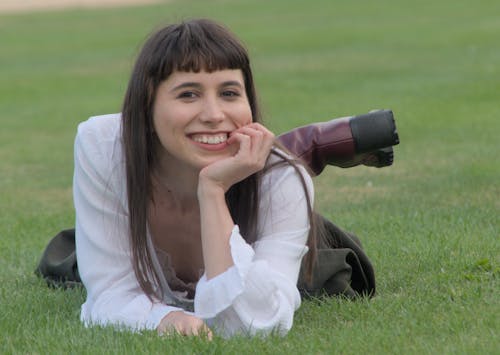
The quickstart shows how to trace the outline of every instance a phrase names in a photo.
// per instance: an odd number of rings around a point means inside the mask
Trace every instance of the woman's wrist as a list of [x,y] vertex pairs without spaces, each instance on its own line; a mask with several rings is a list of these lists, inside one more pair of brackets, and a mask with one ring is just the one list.
[[205,198],[209,198],[214,199],[224,197],[226,191],[225,187],[221,184],[214,181],[201,175],[200,175],[198,183],[198,187],[197,191],[198,197],[200,201]]

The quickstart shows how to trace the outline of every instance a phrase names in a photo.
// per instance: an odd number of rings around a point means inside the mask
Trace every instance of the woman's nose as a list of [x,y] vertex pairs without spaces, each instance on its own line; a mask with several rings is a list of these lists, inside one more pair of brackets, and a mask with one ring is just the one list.
[[224,112],[222,108],[221,104],[217,98],[207,98],[203,104],[202,108],[202,112],[200,114],[200,120],[205,123],[215,124],[220,122],[224,120],[225,116]]

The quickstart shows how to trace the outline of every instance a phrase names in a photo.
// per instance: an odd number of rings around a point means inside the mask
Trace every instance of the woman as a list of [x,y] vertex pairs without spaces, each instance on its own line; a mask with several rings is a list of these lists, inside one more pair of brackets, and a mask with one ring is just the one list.
[[[246,50],[227,29],[209,20],[194,20],[162,28],[148,39],[139,55],[132,73],[121,114],[93,117],[79,126],[75,144],[74,198],[76,211],[76,247],[79,273],[87,291],[87,301],[82,305],[81,318],[85,324],[115,324],[137,329],[156,329],[161,333],[176,332],[186,335],[210,334],[214,328],[223,335],[267,333],[274,331],[284,334],[292,327],[294,311],[300,306],[300,296],[296,286],[302,259],[308,250],[315,251],[311,213],[313,190],[311,179],[305,170],[276,146],[274,135],[261,124],[252,75]],[[308,254],[310,267],[314,257]]]

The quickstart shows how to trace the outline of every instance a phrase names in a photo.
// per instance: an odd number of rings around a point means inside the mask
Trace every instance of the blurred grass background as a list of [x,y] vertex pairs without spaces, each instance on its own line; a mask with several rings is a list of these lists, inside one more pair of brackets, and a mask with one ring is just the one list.
[[[348,1],[183,0],[141,7],[0,15],[0,353],[363,353],[499,353],[499,334],[500,206],[500,103],[500,3],[496,1]],[[307,123],[366,112],[377,107],[393,109],[402,143],[395,148],[396,160],[392,168],[377,169],[360,167],[350,169],[328,168],[316,181],[316,207],[339,225],[359,235],[376,268],[379,294],[373,300],[356,302],[334,299],[304,303],[297,313],[294,327],[286,338],[216,340],[209,344],[197,339],[160,339],[153,332],[140,335],[105,329],[84,329],[78,319],[83,290],[50,290],[32,274],[44,247],[53,234],[74,224],[71,189],[73,165],[72,146],[77,124],[92,115],[118,112],[134,58],[147,34],[163,24],[191,17],[209,17],[225,23],[248,45],[267,125],[276,133]]]

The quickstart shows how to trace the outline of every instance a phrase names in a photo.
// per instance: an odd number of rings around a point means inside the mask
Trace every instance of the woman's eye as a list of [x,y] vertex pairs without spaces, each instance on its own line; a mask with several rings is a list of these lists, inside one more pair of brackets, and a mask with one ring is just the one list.
[[225,97],[230,97],[228,98],[236,97],[240,96],[239,92],[232,90],[226,90],[222,92],[222,96]]
[[186,92],[181,92],[178,96],[178,98],[183,99],[191,99],[196,97],[197,96],[195,92],[191,91],[184,91]]

